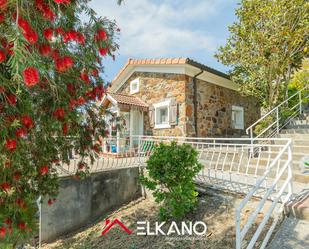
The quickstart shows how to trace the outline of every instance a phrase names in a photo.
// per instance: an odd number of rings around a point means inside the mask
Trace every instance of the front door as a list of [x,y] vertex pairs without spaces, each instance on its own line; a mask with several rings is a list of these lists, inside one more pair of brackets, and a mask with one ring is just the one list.
[[136,145],[138,141],[134,136],[143,135],[143,128],[144,130],[143,123],[143,112],[138,110],[131,110],[130,115],[130,120],[131,136],[132,140],[131,144]]

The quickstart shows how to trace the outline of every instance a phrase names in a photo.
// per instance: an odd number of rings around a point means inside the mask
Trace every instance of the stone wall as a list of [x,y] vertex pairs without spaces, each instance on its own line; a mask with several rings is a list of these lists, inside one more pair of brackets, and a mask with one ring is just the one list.
[[132,95],[138,97],[148,104],[154,104],[165,100],[166,99],[174,98],[179,105],[179,117],[177,125],[173,126],[169,129],[154,129],[150,127],[149,117],[148,114],[144,115],[144,132],[146,135],[163,136],[186,136],[185,126],[186,128],[185,119],[185,88],[188,77],[184,75],[161,73],[153,73],[135,72],[127,81],[117,92],[118,93],[126,94],[130,95],[130,82],[136,78],[140,77],[140,87],[139,92]]
[[[163,136],[195,136],[196,134],[194,123],[193,88],[193,78],[188,76],[177,74],[155,73],[135,72],[117,92],[130,95],[130,82],[140,76],[140,92],[133,95],[140,98],[150,105],[173,97],[179,105],[179,109],[178,124],[168,129],[156,129],[150,128],[148,114],[144,115],[144,134],[148,135]],[[245,128],[249,126],[260,117],[260,111],[258,103],[255,98],[242,96],[236,91],[206,82],[201,80],[197,80],[198,122],[198,136],[202,137],[239,136],[245,133],[245,130],[237,130],[232,128],[232,105],[240,106],[244,107]]]
[[[223,137],[240,136],[245,133],[245,130],[237,130],[232,128],[232,105],[244,107],[244,114],[245,128],[249,126],[260,117],[260,109],[257,101],[255,98],[242,96],[236,91],[200,80],[197,80],[197,97],[198,107],[197,109],[198,137]],[[186,96],[187,136],[195,136],[194,119],[193,92],[193,80],[190,76],[186,86]]]
[[73,178],[63,178],[60,182],[59,194],[56,201],[52,206],[48,206],[46,199],[42,206],[42,241],[48,242],[56,239],[61,236],[76,230],[100,218],[104,218],[108,213],[133,200],[141,196],[141,189],[138,181],[139,175],[138,168],[130,168],[128,169],[121,169],[92,174],[91,176],[83,180],[77,180]]

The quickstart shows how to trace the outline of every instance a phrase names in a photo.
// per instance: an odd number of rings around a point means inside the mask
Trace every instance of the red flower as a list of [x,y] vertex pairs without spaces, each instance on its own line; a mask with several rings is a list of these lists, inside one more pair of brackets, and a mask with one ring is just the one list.
[[21,121],[24,126],[28,129],[30,129],[34,127],[34,123],[31,117],[27,115],[25,115],[21,117]]
[[72,110],[73,110],[76,105],[76,101],[74,99],[70,99],[69,104],[69,109]]
[[76,102],[78,105],[84,105],[86,103],[86,99],[85,101],[84,97],[80,96],[80,98],[79,96]]
[[0,13],[0,23],[4,22],[5,18],[5,17],[4,13]]
[[46,44],[42,44],[41,46],[40,44],[39,51],[42,56],[47,56],[51,54],[52,50],[50,46],[51,45]]
[[41,166],[41,168],[39,170],[39,174],[42,176],[46,175],[49,171],[49,166],[47,165],[43,165],[45,166]]
[[106,33],[104,29],[98,29],[97,34],[95,36],[95,40],[97,41],[102,40],[106,40],[107,38],[107,37]]
[[32,30],[30,25],[27,20],[22,19],[24,18],[19,17],[18,20],[18,26],[22,29],[23,29],[24,32],[28,32],[28,31]]
[[73,95],[75,94],[75,89],[73,84],[72,83],[68,83],[67,85],[67,89],[70,94]]
[[64,123],[62,127],[63,134],[65,137],[68,133],[69,127],[67,123]]
[[43,31],[43,36],[46,38],[44,39],[51,40],[53,36],[53,29],[52,28],[48,28]]
[[70,0],[54,0],[55,3],[60,4],[69,4],[70,2]]
[[2,50],[0,50],[0,63],[4,62],[6,59],[6,55],[4,51]]
[[80,76],[83,81],[87,84],[91,83],[90,82],[90,79],[87,73],[85,72],[81,72],[81,75]]
[[15,172],[14,172],[13,176],[13,180],[17,182],[18,181],[19,181],[21,177],[21,173],[17,171]]
[[23,76],[25,85],[29,87],[35,86],[38,82],[39,84],[39,74],[38,69],[37,69],[33,67],[27,67],[23,72]]
[[22,221],[17,224],[17,225],[19,229],[24,230],[26,228],[26,224]]
[[6,139],[6,146],[7,150],[11,151],[12,152],[16,149],[17,145],[17,141],[14,139]]
[[16,96],[12,94],[9,94],[5,97],[7,97],[7,100],[10,105],[16,105],[17,101],[17,100]]
[[5,8],[7,4],[7,0],[0,0],[0,8]]
[[97,69],[93,69],[92,72],[92,74],[94,77],[98,77],[99,73]]
[[26,204],[24,200],[20,198],[17,198],[15,202],[19,207],[23,209],[26,208]]
[[24,36],[27,41],[31,44],[35,44],[38,40],[38,36],[36,32],[32,29],[29,30],[23,33]]
[[8,182],[3,182],[0,186],[2,190],[6,192],[10,190],[11,186]]
[[2,227],[0,227],[0,238],[4,238],[6,235],[6,228]]
[[99,52],[101,55],[102,56],[106,56],[108,52],[108,48],[99,48]]
[[8,217],[5,221],[5,225],[6,224],[9,226],[13,225],[12,224],[12,220],[9,218]]
[[79,43],[84,45],[85,43],[85,37],[82,33],[78,33],[78,35],[76,41]]
[[15,133],[16,136],[20,138],[23,137],[25,137],[27,134],[27,132],[25,128],[18,128]]
[[74,63],[71,57],[67,56],[63,56],[65,57],[58,58],[56,59],[55,64],[56,70],[60,72],[63,72],[67,70],[72,67]]
[[54,111],[53,115],[56,119],[61,120],[63,120],[65,116],[65,112],[63,108],[58,108]]

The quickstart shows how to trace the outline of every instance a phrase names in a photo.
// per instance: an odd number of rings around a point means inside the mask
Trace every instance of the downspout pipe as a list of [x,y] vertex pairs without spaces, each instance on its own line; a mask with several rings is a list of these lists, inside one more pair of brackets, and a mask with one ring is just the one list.
[[197,84],[196,80],[198,76],[202,74],[204,71],[205,70],[201,70],[200,72],[193,76],[193,99],[194,115],[194,122],[195,132],[195,136],[198,137],[198,120],[197,114],[198,110],[197,93]]

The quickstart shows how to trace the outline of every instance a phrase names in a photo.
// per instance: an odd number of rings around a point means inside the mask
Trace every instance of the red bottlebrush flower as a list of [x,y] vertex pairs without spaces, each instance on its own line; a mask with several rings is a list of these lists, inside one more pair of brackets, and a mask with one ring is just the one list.
[[66,136],[68,134],[69,126],[67,123],[64,123],[62,126],[63,135]]
[[70,2],[70,0],[54,0],[55,3],[60,4],[69,4]]
[[6,228],[2,227],[0,227],[0,238],[4,238],[6,235]]
[[51,206],[53,203],[52,199],[49,199],[48,201],[48,205]]
[[99,52],[101,56],[106,56],[108,52],[108,48],[99,48]]
[[65,116],[65,112],[63,108],[58,108],[54,111],[53,115],[56,119],[61,120],[63,120]]
[[5,21],[5,17],[4,13],[0,13],[0,23],[4,22]]
[[20,198],[17,198],[15,202],[19,207],[23,209],[26,208],[26,204],[24,200]]
[[30,129],[34,127],[34,123],[31,117],[27,115],[25,115],[21,117],[21,121],[24,126],[28,129]]
[[51,46],[47,44],[43,44],[39,46],[39,51],[42,56],[46,56],[45,57],[50,55],[52,51]]
[[37,34],[34,30],[30,29],[30,30],[23,33],[23,34],[25,38],[29,43],[33,45],[34,44],[38,41],[38,36]]
[[18,128],[15,132],[16,137],[21,138],[26,136],[27,134],[27,132],[25,128]]
[[18,24],[19,28],[23,29],[24,32],[28,32],[32,30],[31,26],[30,25],[27,20],[24,19],[20,17],[18,19]]
[[3,191],[7,192],[11,189],[11,185],[7,182],[3,182],[0,186]]
[[8,217],[5,221],[5,224],[9,226],[13,225],[12,224],[12,220],[9,218]]
[[96,153],[100,153],[100,149],[98,145],[96,143],[92,148]]
[[22,221],[17,224],[17,225],[20,230],[22,230],[26,229],[26,224]]
[[7,0],[0,0],[0,8],[5,8],[7,4]]
[[46,38],[44,39],[51,40],[53,36],[53,29],[52,28],[48,28],[43,31],[43,36]]
[[17,171],[15,172],[14,172],[13,176],[13,180],[17,182],[18,181],[19,181],[21,177],[21,173]]
[[76,41],[81,44],[84,45],[85,43],[85,37],[82,33],[78,33]]
[[92,72],[92,74],[94,77],[98,77],[99,73],[97,69],[93,69]]
[[0,63],[4,62],[6,59],[6,55],[4,51],[2,50],[0,50]]
[[17,145],[17,141],[14,139],[6,139],[6,146],[7,150],[11,151],[12,152],[16,149]]
[[64,33],[62,28],[61,27],[57,27],[55,31],[59,34],[63,34]]
[[70,99],[69,104],[69,109],[72,110],[73,110],[76,105],[76,101],[74,99]]
[[49,166],[47,165],[43,165],[45,166],[41,166],[41,168],[39,170],[39,174],[42,176],[46,175],[49,171]]
[[25,85],[29,87],[35,86],[35,85],[39,83],[39,73],[38,69],[37,69],[33,67],[27,67],[23,72],[23,76]]
[[85,164],[81,162],[79,163],[78,164],[78,169],[82,170],[83,168],[84,170]]
[[97,41],[101,40],[105,40],[107,39],[107,35],[104,29],[98,29],[98,30],[95,36],[95,40]]
[[90,79],[87,73],[85,72],[81,72],[81,75],[80,76],[83,81],[87,84],[91,83],[90,82]]
[[9,94],[5,97],[7,97],[7,100],[10,105],[16,105],[17,101],[17,100],[16,96],[12,94]]
[[67,56],[63,56],[65,57],[58,58],[56,59],[55,64],[56,70],[60,72],[63,72],[67,70],[72,67],[74,63],[71,57]]
[[77,104],[80,105],[84,105],[86,103],[86,99],[85,101],[84,97],[81,96],[79,97],[78,98],[76,101]]
[[73,84],[72,83],[68,83],[67,85],[67,89],[70,94],[73,95],[75,94],[75,88]]

